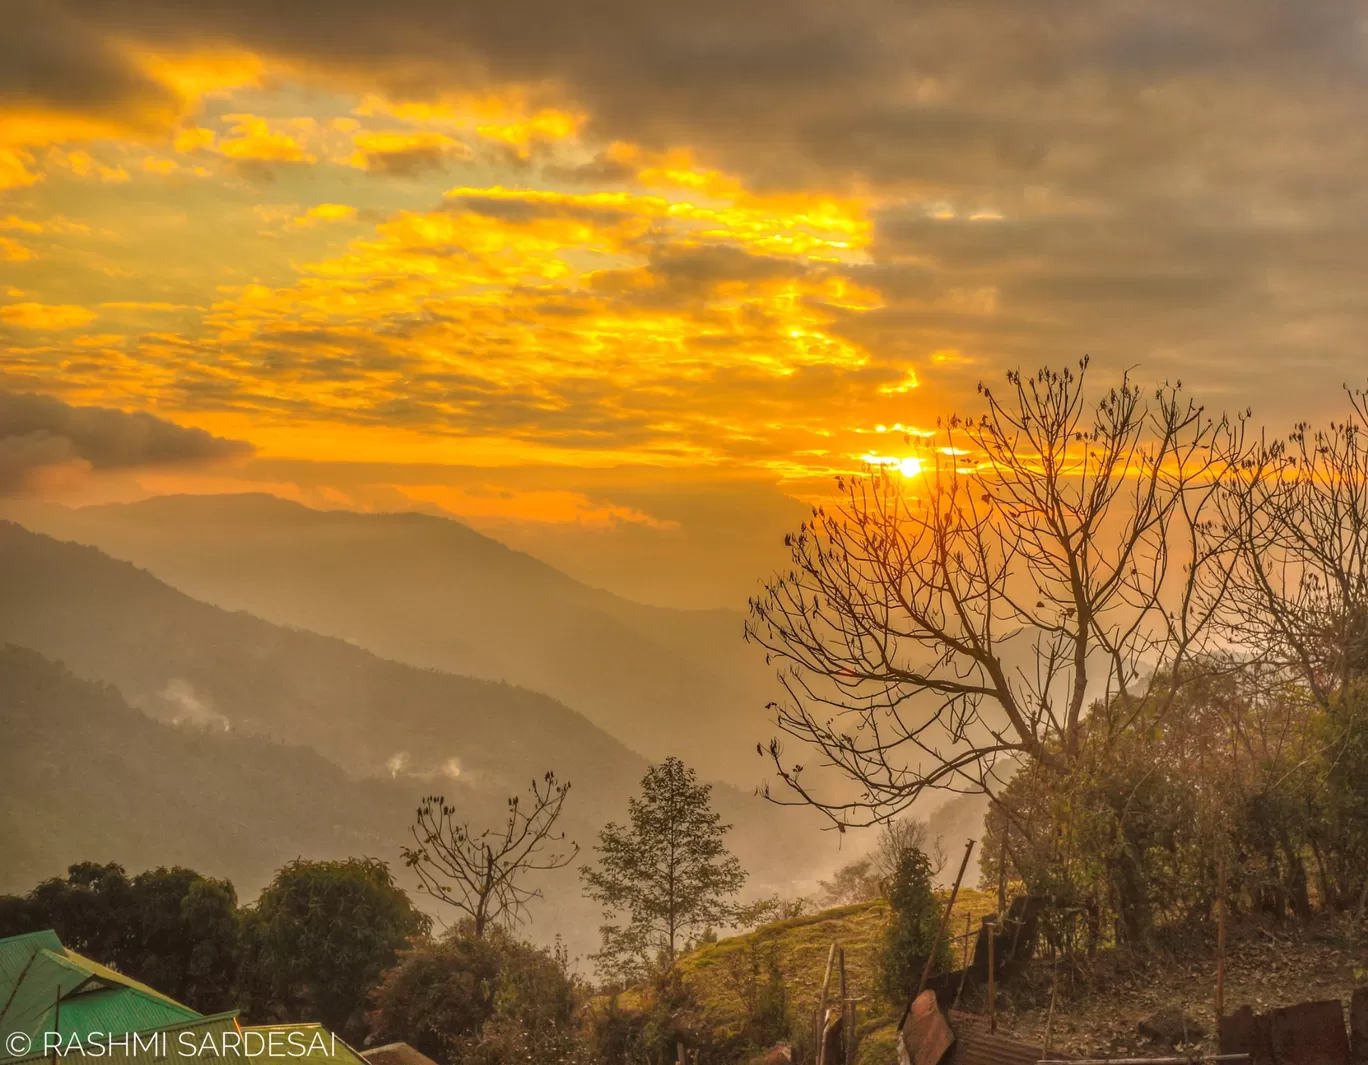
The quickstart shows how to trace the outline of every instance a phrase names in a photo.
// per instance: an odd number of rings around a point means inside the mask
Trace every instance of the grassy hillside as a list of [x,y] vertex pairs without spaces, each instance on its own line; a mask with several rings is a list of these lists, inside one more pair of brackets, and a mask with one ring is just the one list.
[[199,600],[345,640],[400,662],[532,688],[571,706],[636,751],[653,759],[674,753],[709,777],[728,779],[750,790],[758,776],[755,746],[773,732],[765,711],[774,678],[762,655],[742,642],[742,614],[728,610],[684,611],[644,606],[587,586],[522,552],[514,551],[459,522],[425,515],[319,511],[268,495],[161,497],[134,504],[83,508],[29,507],[18,517],[32,529],[99,547],[116,558],[131,561]]
[[[793,1026],[806,1025],[815,1013],[830,945],[836,941],[844,949],[848,991],[860,1000],[857,1013],[862,1042],[861,1061],[873,1064],[893,1061],[893,1026],[902,1005],[886,1002],[878,991],[877,970],[889,910],[883,899],[834,908],[763,926],[751,932],[701,946],[678,962],[685,984],[691,989],[705,1022],[721,1040],[742,1030],[746,1019],[744,1002],[738,989],[750,971],[751,956],[761,959],[761,973],[771,952],[783,974]],[[963,932],[966,914],[976,929],[980,918],[994,910],[995,894],[973,890],[961,890],[949,924],[954,935]],[[838,976],[833,975],[833,994],[839,986]]]

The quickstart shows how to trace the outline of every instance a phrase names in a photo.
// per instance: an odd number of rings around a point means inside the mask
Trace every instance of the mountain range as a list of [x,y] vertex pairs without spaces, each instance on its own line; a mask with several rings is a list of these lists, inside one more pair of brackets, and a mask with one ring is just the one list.
[[588,586],[525,553],[515,551],[457,521],[415,513],[379,514],[316,510],[266,494],[217,496],[162,496],[137,503],[72,508],[33,504],[12,513],[28,528],[97,547],[111,556],[134,563],[198,600],[350,642],[398,662],[526,687],[566,704],[647,759],[677,755],[706,775],[752,789],[765,770],[754,748],[773,734],[766,706],[778,689],[762,653],[742,640],[743,615],[731,610],[686,611],[642,605]]
[[[474,823],[496,823],[507,799],[549,769],[573,785],[564,827],[586,852],[605,820],[621,819],[647,761],[585,717],[548,696],[505,683],[460,676],[389,660],[347,642],[198,601],[135,566],[90,548],[0,521],[0,641],[61,663],[72,684],[108,685],[100,697],[46,681],[28,685],[48,695],[22,700],[1,691],[0,742],[11,765],[29,767],[6,777],[6,792],[25,796],[6,820],[5,854],[21,855],[0,867],[0,890],[22,890],[74,860],[125,860],[119,840],[143,838],[130,852],[160,855],[158,861],[185,862],[183,855],[207,855],[202,872],[229,877],[248,890],[261,885],[271,868],[301,852],[355,848],[395,861],[412,807],[421,796],[441,791]],[[714,805],[735,828],[729,842],[750,872],[756,892],[800,888],[840,857],[799,812],[779,808],[723,782],[714,787]],[[550,913],[577,911],[578,885],[570,875]],[[196,770],[196,759],[215,763],[213,772]]]

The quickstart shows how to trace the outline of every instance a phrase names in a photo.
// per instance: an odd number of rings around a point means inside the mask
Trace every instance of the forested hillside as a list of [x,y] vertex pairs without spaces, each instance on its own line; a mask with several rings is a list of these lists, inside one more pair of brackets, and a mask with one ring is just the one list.
[[285,857],[342,857],[354,854],[391,855],[411,815],[412,789],[395,780],[355,780],[312,750],[235,732],[168,725],[129,707],[115,687],[75,678],[66,668],[24,647],[0,646],[0,776],[5,782],[5,802],[0,805],[0,892],[18,892],[80,860],[118,861],[134,869],[182,863],[229,877],[244,894],[256,893]]
[[763,772],[753,748],[773,732],[764,707],[772,695],[772,672],[761,653],[743,643],[740,611],[685,611],[645,606],[584,585],[546,564],[503,545],[454,520],[412,513],[378,514],[314,510],[270,495],[164,496],[133,504],[81,508],[29,506],[15,512],[29,528],[91,545],[142,567],[197,599],[349,641],[397,661],[526,686],[555,697],[648,758],[678,755],[704,772],[750,788]]
[[[337,639],[269,623],[193,600],[130,564],[114,560],[93,549],[52,539],[0,522],[0,638],[63,661],[78,677],[115,684],[131,705],[155,718],[310,747],[351,774],[396,779],[414,802],[422,793],[459,791],[473,810],[500,811],[506,798],[549,769],[574,786],[565,821],[571,834],[587,838],[606,820],[621,816],[626,797],[646,766],[644,760],[580,715],[544,695],[513,686],[446,674],[389,661]],[[736,824],[735,845],[759,884],[784,889],[792,879],[828,863],[836,851],[815,833],[805,838],[802,818],[735,789],[719,787],[715,798],[726,819]]]

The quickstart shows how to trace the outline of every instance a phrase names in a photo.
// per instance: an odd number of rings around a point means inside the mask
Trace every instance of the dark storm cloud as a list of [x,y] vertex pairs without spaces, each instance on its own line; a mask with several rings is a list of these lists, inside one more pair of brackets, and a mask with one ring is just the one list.
[[73,406],[48,396],[0,391],[0,494],[10,494],[22,489],[32,474],[42,468],[82,461],[95,469],[115,469],[202,461],[250,454],[254,450],[249,443],[218,437],[196,428],[186,428],[145,413],[131,413],[109,408]]
[[[1362,88],[1360,6],[1339,0],[1225,0],[1199,5],[1163,1],[1141,7],[1118,0],[1083,6],[1052,0],[939,0],[914,5],[888,0],[831,4],[817,0],[699,1],[599,0],[569,5],[537,0],[450,4],[427,0],[350,0],[282,5],[269,0],[147,0],[135,5],[109,0],[60,0],[23,11],[24,36],[59,41],[26,76],[26,93],[53,103],[69,102],[74,84],[115,99],[138,88],[110,57],[102,41],[114,36],[181,48],[231,43],[414,94],[466,87],[478,82],[563,83],[606,132],[645,141],[706,141],[765,170],[764,154],[785,143],[803,151],[771,160],[777,167],[817,159],[826,167],[863,174],[871,160],[904,176],[943,167],[948,149],[1013,170],[1039,163],[1056,142],[1110,125],[1119,136],[1136,94],[1195,77],[1268,85],[1269,92]],[[8,37],[2,70],[33,49]],[[1204,87],[1190,84],[1185,104],[1201,107]],[[1048,99],[1058,105],[1046,118],[1037,106]]]
[[27,103],[40,102],[55,109],[97,115],[116,110],[140,109],[149,105],[173,105],[173,98],[112,46],[102,25],[84,22],[78,14],[67,14],[61,6],[28,0],[8,0],[0,9],[0,101]]

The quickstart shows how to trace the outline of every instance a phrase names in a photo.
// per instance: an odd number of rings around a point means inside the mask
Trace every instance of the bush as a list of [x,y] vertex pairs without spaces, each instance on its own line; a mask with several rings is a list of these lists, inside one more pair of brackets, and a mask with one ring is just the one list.
[[373,996],[376,1012],[374,1027],[378,1040],[406,1042],[443,1065],[461,1062],[501,1065],[530,1060],[553,1062],[573,1060],[578,1057],[579,1043],[575,1022],[576,990],[563,950],[550,951],[518,941],[498,927],[487,929],[483,937],[476,937],[466,925],[442,939],[407,952],[398,965],[389,971]]
[[788,1039],[790,1035],[787,992],[782,972],[778,964],[776,953],[772,949],[767,955],[766,976],[764,982],[758,985],[754,1010],[747,1024],[746,1036],[752,1046],[763,1049]]
[[933,868],[931,860],[919,850],[908,849],[900,858],[888,890],[888,900],[891,912],[879,966],[880,991],[893,1003],[905,1001],[915,991],[928,955],[935,952],[938,966],[945,967],[949,958],[948,944],[937,940],[941,907],[933,889]]
[[52,927],[64,945],[144,982],[198,1010],[213,1013],[232,1005],[232,986],[238,963],[238,921],[235,890],[229,881],[205,878],[193,870],[180,867],[149,870],[128,878],[122,865],[85,862],[70,866],[66,877],[46,880],[25,896],[0,896],[0,938]]
[[669,1065],[676,1060],[677,1046],[681,1044],[704,1064],[721,1059],[712,1043],[710,1030],[700,1022],[697,1002],[675,968],[658,973],[652,986],[649,1006],[642,1011],[632,1012],[622,1009],[617,996],[613,996],[601,1014],[595,1018],[591,1035],[592,1060],[600,1065]]

